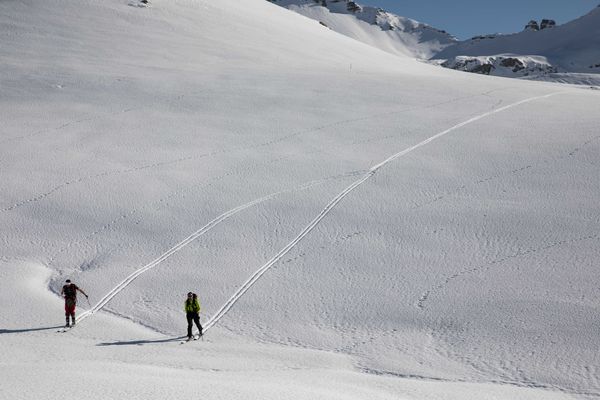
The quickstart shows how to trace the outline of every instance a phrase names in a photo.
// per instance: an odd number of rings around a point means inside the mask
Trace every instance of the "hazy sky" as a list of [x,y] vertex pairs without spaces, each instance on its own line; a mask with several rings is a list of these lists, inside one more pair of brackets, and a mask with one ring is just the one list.
[[544,18],[554,19],[558,24],[562,24],[585,14],[600,4],[600,0],[497,0],[493,1],[467,0],[356,0],[358,4],[380,7],[396,14],[414,19],[428,24],[436,28],[445,30],[461,39],[467,39],[476,35],[488,33],[509,33],[521,31],[529,20],[534,19],[539,21]]

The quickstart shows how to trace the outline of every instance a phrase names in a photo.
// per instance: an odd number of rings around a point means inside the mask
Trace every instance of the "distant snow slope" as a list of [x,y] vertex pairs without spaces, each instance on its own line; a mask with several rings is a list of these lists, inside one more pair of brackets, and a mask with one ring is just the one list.
[[[129,6],[128,0],[27,0],[0,2],[0,268],[0,393],[14,399],[53,399],[68,395],[92,400],[125,397],[131,400],[168,398],[469,400],[494,399],[594,399],[600,397],[598,261],[600,257],[599,92],[550,84],[465,74],[399,57],[338,34],[306,18],[262,0],[154,0],[149,7]],[[54,332],[65,321],[59,291],[66,277],[76,281],[91,297],[79,303],[79,326],[65,335]],[[183,300],[190,289],[200,294],[203,324],[211,327],[204,342],[179,345],[186,328]]]
[[437,59],[451,59],[457,56],[491,56],[509,53],[525,56],[544,56],[550,64],[562,72],[591,73],[600,73],[600,7],[596,7],[590,13],[563,25],[538,31],[528,30],[519,33],[508,35],[495,35],[488,37],[475,38],[457,43],[444,49],[433,57]]
[[352,38],[394,54],[401,55],[423,59],[427,59],[444,48],[456,42],[455,38],[447,33],[411,19],[393,14],[379,8],[364,6],[349,0],[318,1],[310,0],[268,0],[282,6],[320,22],[335,31]]

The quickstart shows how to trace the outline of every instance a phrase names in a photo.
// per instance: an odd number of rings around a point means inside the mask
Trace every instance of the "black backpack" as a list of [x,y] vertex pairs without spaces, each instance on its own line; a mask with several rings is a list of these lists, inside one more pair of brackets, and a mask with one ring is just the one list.
[[66,299],[67,298],[74,298],[76,297],[76,293],[77,287],[75,284],[71,284],[63,286],[63,291]]

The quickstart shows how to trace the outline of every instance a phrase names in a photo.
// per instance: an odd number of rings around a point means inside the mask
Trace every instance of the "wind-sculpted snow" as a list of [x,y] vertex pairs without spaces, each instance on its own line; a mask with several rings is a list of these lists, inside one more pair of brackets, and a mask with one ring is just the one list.
[[[426,64],[354,41],[316,22],[264,0],[150,1],[148,7],[129,6],[129,1],[34,0],[0,3],[0,250],[0,391],[19,399],[61,398],[66,394],[87,399],[241,398],[248,399],[335,399],[550,400],[591,399],[599,397],[597,269],[600,183],[598,177],[600,92],[581,88],[466,74]],[[78,302],[78,327],[63,334],[55,333],[65,320],[60,290],[66,278],[74,281],[91,297]],[[199,294],[205,339],[180,346],[187,329],[183,303],[189,290]],[[349,13],[332,16],[371,33],[389,35],[400,32],[371,24],[374,18],[418,29],[420,24],[365,9],[358,26]],[[352,5],[339,1],[329,8]]]

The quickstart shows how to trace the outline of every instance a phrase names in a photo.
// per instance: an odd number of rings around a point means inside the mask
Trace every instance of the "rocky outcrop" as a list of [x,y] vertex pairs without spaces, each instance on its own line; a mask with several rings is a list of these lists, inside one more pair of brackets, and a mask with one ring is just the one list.
[[556,26],[556,22],[554,20],[548,19],[543,19],[540,24],[540,30],[546,29],[548,28],[552,28]]
[[525,77],[556,73],[558,70],[542,58],[529,56],[510,56],[499,55],[495,56],[487,56],[479,57],[459,56],[446,61],[441,64],[444,67],[462,71],[488,75],[511,77]]
[[353,1],[349,1],[347,4],[347,10],[350,12],[354,13],[359,12],[362,10],[360,6],[356,3]]
[[[533,20],[528,23],[525,31],[517,33],[498,35],[494,37],[482,36],[460,42],[447,47],[432,57],[438,64],[445,61],[452,66],[456,57],[463,56],[472,58],[505,56],[505,58],[515,57],[524,62],[529,57],[530,66],[534,68],[530,71],[527,63],[524,63],[525,68],[516,72],[520,76],[529,71],[530,75],[544,72],[551,66],[561,73],[596,73],[600,71],[594,67],[600,60],[600,8],[595,8],[585,15],[572,21],[558,26],[553,19],[545,19],[540,22]],[[513,64],[509,67],[499,66],[503,73],[516,74],[511,70],[518,66]],[[497,68],[490,73],[495,75],[499,72]],[[540,61],[539,69],[534,65]]]
[[525,30],[538,31],[540,30],[540,28],[537,21],[536,20],[532,20],[525,26]]
[[500,60],[500,65],[507,68],[512,68],[512,71],[516,73],[524,69],[525,69],[524,63],[520,60],[517,58],[511,57]]
[[538,21],[534,20],[529,21],[525,28],[526,31],[539,31],[545,29],[552,28],[556,26],[556,24],[555,20],[549,19],[542,19],[540,24],[538,26]]
[[130,0],[128,4],[130,6],[134,7],[143,8],[150,7],[150,3],[149,0]]
[[475,36],[470,39],[470,41],[477,41],[485,40],[494,39],[500,35],[501,34],[484,34],[486,35],[481,35]]

